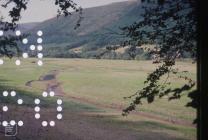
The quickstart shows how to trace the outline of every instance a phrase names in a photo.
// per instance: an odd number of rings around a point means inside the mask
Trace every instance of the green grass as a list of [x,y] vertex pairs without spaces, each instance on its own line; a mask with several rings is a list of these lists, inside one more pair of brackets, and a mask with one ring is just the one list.
[[[126,121],[123,124],[124,128],[126,126],[131,129],[133,130],[142,131],[156,132],[160,133],[165,132],[173,135],[180,136],[190,137],[194,138],[195,136],[196,131],[195,128],[189,128],[181,126],[173,125],[163,124],[163,123],[147,120],[149,121],[142,120],[134,122],[130,121]],[[113,118],[107,118],[106,121],[116,125],[121,125],[122,121],[121,121],[117,118],[111,119]]]
[[[70,60],[64,64],[69,67],[59,74],[58,78],[63,84],[64,91],[71,96],[75,96],[79,97],[86,98],[93,101],[95,100],[100,103],[107,104],[117,104],[127,106],[131,100],[124,100],[123,97],[129,96],[133,94],[144,86],[144,81],[148,72],[151,72],[154,68],[149,61],[135,61],[95,60]],[[184,107],[190,99],[184,96],[179,100],[171,101],[170,102],[165,98],[157,100],[152,104],[146,104],[139,109],[143,111],[149,112],[166,117],[174,117],[184,119],[193,120],[195,117],[195,112],[193,109]],[[190,65],[189,61],[185,63],[179,61],[179,67],[183,66],[185,70],[191,68],[191,74],[194,75],[194,65]],[[176,87],[181,85],[186,82],[179,79],[174,79],[172,86]]]
[[[14,59],[6,59],[5,64],[0,67],[0,79],[1,91],[3,91],[5,86],[9,90],[17,89],[23,98],[28,101],[28,106],[31,106],[32,102],[35,97],[41,97],[42,92],[45,88],[46,85],[42,82],[35,82],[32,87],[27,87],[25,83],[32,80],[37,80],[41,75],[45,75],[52,70],[60,70],[57,79],[60,82],[65,93],[64,98],[65,104],[64,109],[80,112],[93,112],[98,113],[111,114],[116,112],[117,118],[109,117],[105,120],[113,122],[112,124],[123,126],[125,124],[129,129],[140,130],[144,129],[148,130],[163,131],[168,133],[170,131],[176,135],[180,133],[182,137],[189,139],[194,139],[196,132],[194,128],[182,126],[175,126],[144,118],[137,118],[139,116],[131,115],[125,120],[121,115],[121,111],[105,108],[88,103],[75,101],[70,98],[71,96],[81,98],[98,103],[104,106],[107,105],[116,105],[127,106],[130,102],[130,100],[125,100],[122,98],[133,94],[144,86],[144,81],[148,73],[154,70],[155,66],[154,67],[150,61],[136,61],[114,60],[95,60],[73,59],[48,59],[50,58],[44,60],[44,66],[40,67],[33,63],[36,59],[23,60],[21,66],[15,66]],[[185,120],[191,122],[195,117],[196,113],[194,109],[185,107],[186,103],[190,101],[185,94],[181,99],[169,102],[164,98],[158,99],[152,104],[146,104],[137,109],[141,111],[165,118],[172,118]],[[189,70],[191,78],[195,78],[195,65],[188,62],[178,62],[177,65],[181,70]],[[176,87],[182,85],[185,81],[171,77],[173,83],[172,87]],[[44,100],[46,107],[55,101],[52,98],[47,100]],[[12,100],[8,99],[7,102],[13,102]]]

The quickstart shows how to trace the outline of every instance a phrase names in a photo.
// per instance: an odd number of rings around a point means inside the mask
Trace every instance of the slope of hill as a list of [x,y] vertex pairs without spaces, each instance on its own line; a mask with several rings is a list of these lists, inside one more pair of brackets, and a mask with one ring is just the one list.
[[23,32],[26,32],[36,27],[39,23],[40,22],[34,22],[30,23],[24,23],[19,25],[18,28],[19,29]]
[[110,45],[119,44],[123,36],[116,34],[120,31],[119,28],[130,24],[140,19],[141,17],[140,15],[142,11],[140,7],[140,3],[136,1],[129,1],[125,2],[115,3],[112,4],[98,7],[83,9],[83,19],[79,28],[75,30],[74,29],[78,19],[79,14],[73,14],[72,16],[66,17],[53,18],[43,22],[35,26],[31,31],[43,30],[44,34],[44,43],[46,44],[46,48],[45,52],[47,56],[56,57],[94,57],[96,54],[101,52],[106,45]]

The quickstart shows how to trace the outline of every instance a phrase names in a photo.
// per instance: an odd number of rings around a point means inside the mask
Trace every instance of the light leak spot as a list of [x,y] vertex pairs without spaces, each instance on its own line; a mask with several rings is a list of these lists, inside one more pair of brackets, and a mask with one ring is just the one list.
[[11,126],[13,126],[17,123],[13,120],[11,120],[10,123]]
[[58,106],[57,109],[58,112],[61,112],[62,111],[62,107],[60,106]]
[[35,104],[38,104],[36,105],[40,104],[40,99],[35,99],[34,103],[35,101]]
[[35,45],[30,45],[30,50],[34,51],[35,49]]
[[43,92],[42,95],[43,97],[47,97],[48,95],[48,93],[47,92]]
[[3,36],[4,33],[1,29],[0,32],[0,36]]
[[42,45],[38,45],[37,48],[38,51],[42,51],[43,49]]
[[10,94],[12,97],[16,96],[16,92],[15,91],[11,91]]
[[57,119],[60,120],[62,119],[62,114],[57,114]]
[[27,44],[28,43],[28,39],[26,38],[25,37],[22,41],[23,44]]
[[19,30],[18,30],[15,32],[16,36],[20,36],[21,35],[21,31]]
[[7,121],[3,121],[2,124],[5,128],[8,124],[8,122]]
[[54,121],[50,121],[50,123],[49,123],[51,127],[54,127],[55,126],[55,122]]
[[43,42],[42,38],[38,38],[37,41],[38,44],[41,44]]
[[42,124],[43,127],[46,127],[48,125],[47,121],[43,121]]
[[7,97],[9,93],[7,92],[9,91],[3,91],[3,96],[6,97]]
[[35,114],[35,119],[39,119],[40,118],[40,114],[38,113]]
[[8,107],[7,106],[3,106],[2,109],[5,113],[6,112],[8,111]]
[[43,54],[42,53],[38,53],[38,57],[39,59],[43,58]]
[[23,53],[22,56],[24,58],[28,58],[28,53]]
[[21,121],[18,121],[18,126],[20,126],[20,127],[24,125],[23,121],[19,120]]
[[21,61],[20,60],[16,60],[15,63],[18,67],[21,63]]
[[18,99],[17,102],[19,105],[23,104],[23,100],[22,99]]
[[44,63],[40,60],[37,62],[38,66],[42,66],[43,64]]
[[0,65],[3,65],[4,63],[4,62],[1,58],[0,60]]
[[58,99],[57,102],[58,105],[61,105],[62,104],[62,100],[60,99]]
[[43,34],[43,33],[40,29],[37,33],[38,36],[42,36]]
[[50,91],[49,95],[52,97],[56,94],[54,93],[56,92]]
[[39,112],[40,111],[40,107],[37,106],[34,108],[35,112]]

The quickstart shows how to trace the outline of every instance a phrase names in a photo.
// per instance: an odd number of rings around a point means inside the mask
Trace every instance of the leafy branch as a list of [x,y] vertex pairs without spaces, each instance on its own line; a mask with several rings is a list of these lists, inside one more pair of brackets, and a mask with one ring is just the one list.
[[[125,98],[134,98],[131,104],[123,110],[123,115],[128,115],[131,111],[135,110],[138,105],[142,105],[144,98],[148,103],[152,103],[156,97],[160,98],[166,95],[169,95],[169,100],[180,99],[181,95],[187,91],[192,90],[195,85],[195,81],[188,76],[181,76],[181,72],[177,69],[172,68],[175,66],[176,60],[184,57],[185,53],[188,53],[195,63],[196,53],[196,40],[197,36],[196,29],[196,2],[193,0],[149,0],[148,2],[143,3],[144,12],[142,21],[133,23],[132,25],[121,28],[121,29],[126,35],[129,39],[125,41],[125,44],[136,46],[140,47],[145,44],[151,44],[155,47],[146,49],[151,56],[154,63],[159,65],[154,71],[147,76],[145,83],[145,87],[138,91],[133,95]],[[170,88],[171,82],[167,82],[170,74],[176,75],[179,78],[183,79],[187,82],[180,87],[176,88]],[[190,92],[188,96],[193,100],[186,105],[190,107],[196,108],[197,102],[197,96],[196,92]],[[165,81],[161,85],[161,79],[165,76],[167,76]]]

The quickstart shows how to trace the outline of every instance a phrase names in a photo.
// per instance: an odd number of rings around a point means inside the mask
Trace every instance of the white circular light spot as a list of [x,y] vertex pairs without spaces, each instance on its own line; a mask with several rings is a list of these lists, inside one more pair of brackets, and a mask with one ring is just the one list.
[[38,45],[37,48],[38,51],[42,51],[43,49],[42,45]]
[[50,91],[49,95],[52,97],[56,94],[55,93],[54,91]]
[[23,126],[24,125],[23,121],[18,121],[18,126]]
[[40,60],[36,63],[40,66],[44,65],[42,64],[44,63]]
[[62,104],[62,100],[60,99],[58,99],[57,102],[58,105],[61,105]]
[[13,120],[11,120],[10,123],[11,126],[13,126],[17,123]]
[[30,50],[33,50],[31,51],[35,50],[35,45],[30,45]]
[[62,119],[62,114],[57,114],[57,118],[58,120]]
[[43,58],[43,54],[42,53],[38,53],[38,58]]
[[42,38],[38,38],[37,41],[37,43],[41,44],[43,42]]
[[28,39],[26,38],[25,37],[22,41],[23,44],[27,44],[28,43]]
[[8,96],[9,93],[7,91],[3,91],[3,96],[6,96],[4,97]]
[[16,33],[16,36],[20,36],[21,34],[20,30],[18,30],[14,33]]
[[24,58],[28,58],[28,53],[23,53],[22,56]]
[[40,29],[37,33],[38,36],[42,36],[43,34],[43,33]]
[[7,121],[3,121],[2,124],[5,128],[8,124],[8,122]]
[[16,60],[15,63],[18,67],[21,63],[21,61],[20,60]]
[[8,107],[7,106],[3,106],[2,109],[5,113],[6,112],[8,111]]
[[47,121],[43,121],[42,124],[43,127],[46,127],[48,125]]
[[35,114],[35,119],[39,119],[40,118],[40,114],[38,113]]
[[11,91],[11,93],[10,93],[12,97],[16,96],[16,92],[15,91]]
[[3,65],[4,63],[4,62],[1,58],[0,60],[0,65]]
[[58,112],[61,112],[62,111],[62,107],[60,106],[58,106],[57,109]]
[[3,36],[4,33],[1,29],[0,32],[0,36]]
[[17,102],[19,105],[23,104],[23,100],[22,99],[18,99]]
[[37,106],[34,108],[35,112],[39,112],[40,111],[40,107]]
[[35,104],[40,104],[40,99],[35,99],[34,103],[35,101]]
[[55,122],[54,121],[50,121],[50,126],[54,127],[55,126]]
[[47,92],[43,92],[42,95],[43,97],[47,97],[48,95],[48,93]]

